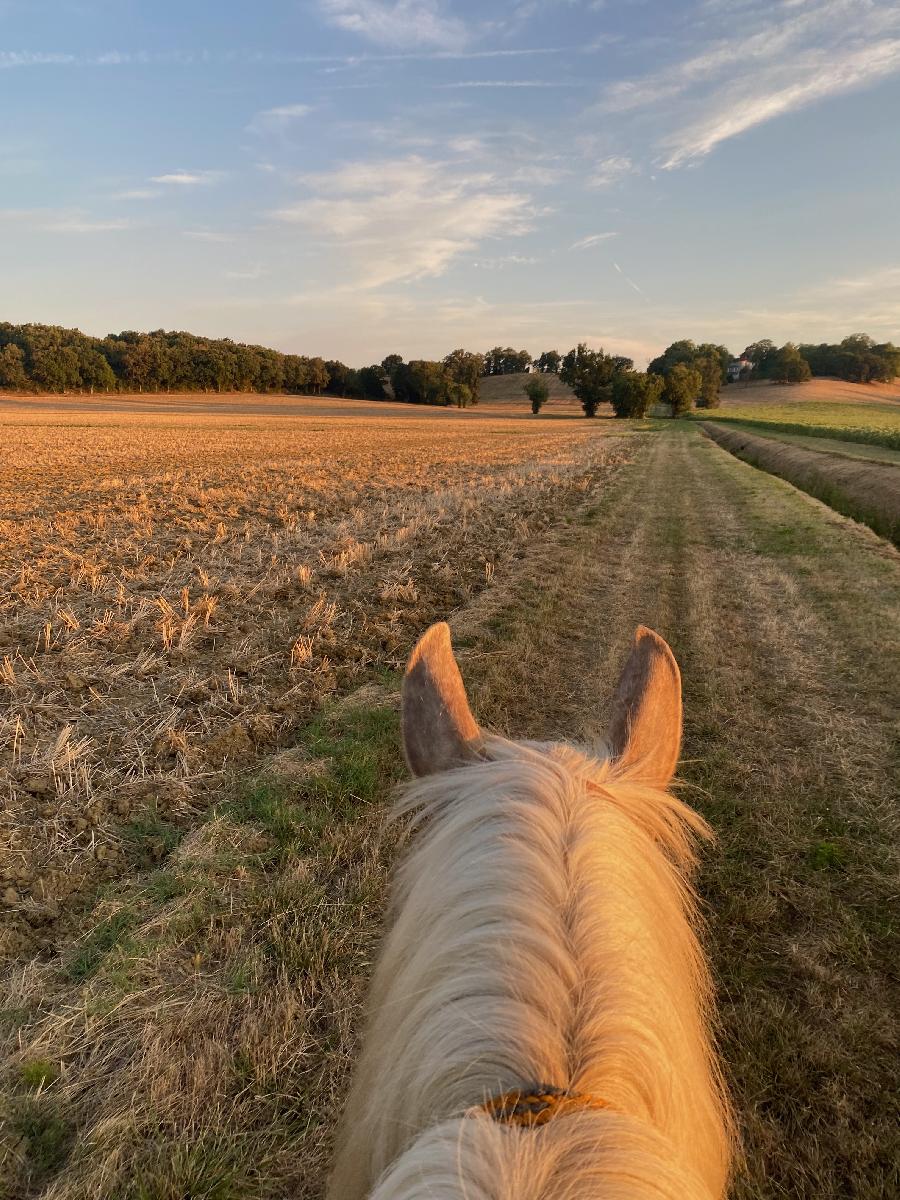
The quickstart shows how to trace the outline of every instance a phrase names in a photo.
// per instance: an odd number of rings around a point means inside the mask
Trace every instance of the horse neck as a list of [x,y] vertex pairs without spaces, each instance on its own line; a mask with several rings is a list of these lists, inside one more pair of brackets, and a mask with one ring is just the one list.
[[[487,746],[491,761],[419,783],[411,788],[400,807],[417,811],[420,825],[396,885],[395,916],[372,987],[373,1016],[353,1099],[382,1170],[416,1134],[511,1087],[540,1082],[600,1096],[615,1111],[645,1122],[672,1143],[674,1153],[721,1173],[724,1120],[705,1026],[708,980],[692,926],[692,900],[682,872],[690,858],[690,826],[701,827],[674,798],[562,748],[552,755],[498,741]],[[377,1078],[377,1106],[363,1098]]]

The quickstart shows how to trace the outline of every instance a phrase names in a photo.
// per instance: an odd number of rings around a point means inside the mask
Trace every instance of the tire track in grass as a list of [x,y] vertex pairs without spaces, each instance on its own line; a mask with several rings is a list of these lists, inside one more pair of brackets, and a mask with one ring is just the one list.
[[[892,1125],[890,1063],[896,1030],[890,1018],[894,960],[883,915],[890,911],[895,867],[893,825],[886,811],[892,787],[889,753],[893,711],[883,704],[884,688],[861,663],[854,618],[869,609],[867,624],[885,628],[898,598],[896,564],[883,558],[875,539],[857,538],[790,487],[761,477],[694,438],[671,441],[669,535],[683,546],[684,611],[677,651],[685,669],[687,725],[685,777],[708,791],[706,808],[720,835],[719,851],[708,859],[704,888],[711,907],[715,959],[722,984],[726,1045],[745,1119],[748,1171],[735,1193],[750,1196],[882,1196],[890,1186]],[[888,584],[869,595],[868,581],[883,574]]]
[[[704,887],[711,906],[716,963],[723,983],[727,1050],[745,1117],[748,1169],[737,1195],[881,1196],[890,1172],[890,1086],[892,958],[881,915],[891,902],[892,832],[881,807],[892,793],[888,761],[890,713],[866,695],[871,681],[853,670],[854,654],[833,652],[841,640],[853,642],[853,616],[866,606],[862,581],[882,562],[875,547],[849,537],[783,484],[760,481],[693,438],[671,443],[669,534],[683,549],[684,618],[676,651],[685,666],[687,724],[685,777],[708,791],[707,809],[720,834],[720,850],[709,858]],[[844,571],[835,572],[831,544],[843,544]],[[809,559],[816,560],[817,589],[809,588]]]
[[658,438],[599,501],[588,537],[575,541],[547,579],[530,621],[514,611],[500,638],[510,652],[494,658],[481,689],[483,716],[499,708],[514,735],[560,733],[572,737],[603,713],[633,626],[643,621],[670,639],[683,671],[686,723],[682,776],[720,836],[707,858],[701,884],[710,912],[710,949],[721,992],[723,1044],[744,1124],[747,1166],[735,1187],[735,1197],[880,1197],[892,1193],[896,1156],[892,1071],[896,1029],[891,1017],[896,957],[889,914],[896,902],[891,744],[898,696],[885,635],[897,625],[900,561],[883,543],[777,479],[760,474],[700,437],[676,428]]

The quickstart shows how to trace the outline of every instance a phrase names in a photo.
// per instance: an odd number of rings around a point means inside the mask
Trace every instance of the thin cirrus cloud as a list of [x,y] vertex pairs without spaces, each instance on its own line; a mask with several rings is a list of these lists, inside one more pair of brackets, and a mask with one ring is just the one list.
[[[662,143],[667,153],[662,165],[666,169],[678,168],[706,156],[721,143],[760,124],[827,98],[868,86],[900,70],[900,39],[889,39],[841,57],[825,52],[809,54],[800,66],[801,78],[787,79],[784,69],[776,68],[762,77],[724,90],[721,96],[723,102],[714,115],[689,124]],[[791,75],[797,74],[797,63],[788,68]]]
[[610,231],[589,235],[575,242],[569,247],[570,251],[592,248],[619,236],[618,231]]
[[319,0],[319,9],[325,19],[345,31],[356,34],[379,45],[397,49],[432,47],[448,50],[460,50],[468,40],[468,33],[463,22],[445,12],[437,0],[396,0],[389,2],[382,0]]
[[314,234],[319,244],[333,247],[350,269],[353,285],[373,289],[394,283],[438,276],[446,272],[453,262],[486,241],[524,234],[531,230],[532,209],[528,195],[510,189],[489,173],[463,173],[446,163],[413,156],[403,159],[348,164],[333,171],[304,176],[301,180],[311,194],[300,202],[270,214],[279,223],[298,226]]
[[515,80],[470,80],[468,81],[458,81],[435,85],[441,90],[506,88],[519,89],[523,88],[538,89],[549,88],[553,89],[560,88],[565,89],[583,86],[576,81]]
[[151,189],[147,188],[135,188],[121,191],[114,194],[113,198],[119,200],[146,200],[158,197],[161,193],[158,188]]
[[124,231],[134,227],[133,222],[126,219],[100,219],[92,218],[79,211],[64,211],[36,208],[38,209],[0,210],[0,226],[11,225],[28,231],[42,233],[79,235],[100,234]]
[[617,155],[603,159],[596,163],[587,180],[589,186],[596,188],[604,188],[612,186],[637,170],[629,157]]
[[300,121],[314,111],[313,106],[302,103],[296,103],[272,107],[256,114],[248,126],[249,131],[257,133],[271,133],[284,132],[296,122]]
[[[748,0],[738,5],[709,0],[694,11],[708,45],[702,52],[675,61],[642,77],[616,81],[605,88],[593,113],[627,122],[630,113],[650,112],[658,131],[655,146],[660,166],[669,170],[696,164],[723,143],[759,125],[832,97],[873,85],[900,70],[900,39],[890,35],[900,32],[900,6],[869,0],[814,0],[786,3],[776,9],[766,0]],[[722,38],[715,38],[716,21],[721,23]]]
[[191,240],[216,244],[231,244],[236,240],[233,236],[211,230],[199,229],[201,230],[184,230],[182,236]]
[[211,185],[223,179],[223,173],[218,171],[204,170],[178,170],[151,177],[150,182],[158,185],[185,188]]

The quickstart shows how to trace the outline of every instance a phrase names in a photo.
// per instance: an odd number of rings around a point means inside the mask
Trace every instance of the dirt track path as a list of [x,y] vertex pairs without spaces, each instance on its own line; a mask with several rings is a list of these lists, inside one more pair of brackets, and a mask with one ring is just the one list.
[[701,884],[709,906],[711,951],[721,991],[724,1049],[741,1110],[749,1168],[734,1192],[739,1197],[880,1197],[892,1193],[897,1159],[892,1091],[896,1050],[897,957],[890,916],[896,913],[896,739],[900,554],[788,485],[738,461],[698,434],[673,432],[656,438],[602,499],[590,530],[574,530],[545,568],[543,586],[527,581],[513,629],[497,625],[502,648],[484,647],[488,663],[480,696],[483,716],[519,735],[576,734],[598,728],[633,626],[643,621],[670,639],[684,675],[686,730],[682,776],[719,835]]

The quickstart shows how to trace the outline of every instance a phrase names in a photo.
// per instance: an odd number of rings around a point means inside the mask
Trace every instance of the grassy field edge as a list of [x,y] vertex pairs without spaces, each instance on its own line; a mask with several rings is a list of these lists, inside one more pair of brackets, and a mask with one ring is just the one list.
[[[868,526],[877,534],[896,545],[900,545],[900,505],[895,497],[885,492],[880,497],[876,489],[869,489],[854,481],[848,483],[829,477],[829,471],[834,469],[825,456],[814,450],[792,445],[793,457],[779,453],[775,447],[790,445],[779,441],[776,433],[771,437],[755,437],[747,432],[741,440],[737,438],[736,421],[724,426],[708,419],[700,425],[704,432],[718,444],[753,467],[775,475],[824,503],[843,515]],[[897,469],[889,464],[871,463],[872,468],[894,473]]]

